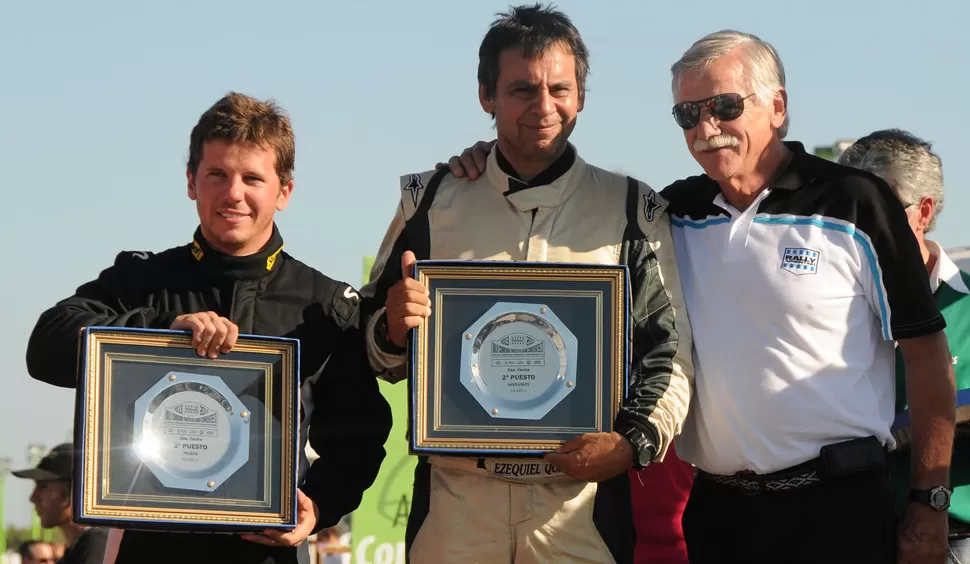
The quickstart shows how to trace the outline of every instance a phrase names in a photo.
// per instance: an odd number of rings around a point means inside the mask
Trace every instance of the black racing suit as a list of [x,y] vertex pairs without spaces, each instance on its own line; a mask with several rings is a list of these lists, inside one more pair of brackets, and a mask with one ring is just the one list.
[[[157,253],[121,252],[112,266],[41,315],[30,338],[27,353],[28,371],[33,378],[61,387],[75,387],[77,371],[78,337],[81,327],[96,325],[167,329],[179,314],[212,311],[237,323],[240,333],[300,338],[300,377],[312,403],[309,417],[301,412],[300,435],[300,489],[317,504],[320,514],[314,532],[332,526],[359,506],[363,492],[373,484],[385,455],[384,444],[391,429],[391,412],[368,365],[360,321],[360,297],[350,286],[331,279],[281,251],[284,242],[275,226],[272,238],[260,252],[246,257],[227,256],[209,247],[198,230],[192,243]],[[239,536],[132,531],[125,532],[116,564],[223,562],[259,564],[309,563],[306,542],[299,548],[271,547],[242,540]],[[311,466],[304,455],[307,439],[319,458]]]

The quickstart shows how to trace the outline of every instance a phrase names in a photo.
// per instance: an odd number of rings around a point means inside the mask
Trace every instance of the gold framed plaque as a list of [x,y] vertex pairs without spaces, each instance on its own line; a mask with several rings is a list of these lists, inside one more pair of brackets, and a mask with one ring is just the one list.
[[410,356],[410,447],[412,454],[451,454],[467,456],[538,455],[554,450],[571,437],[586,433],[610,432],[627,390],[631,358],[629,274],[626,266],[553,263],[429,260],[415,263],[415,278],[430,290],[432,315],[412,333]]
[[88,327],[82,332],[75,414],[74,520],[80,524],[134,529],[209,532],[237,532],[295,528],[299,449],[299,343],[296,339],[241,335],[232,351],[215,359],[198,356],[187,332],[109,327]]

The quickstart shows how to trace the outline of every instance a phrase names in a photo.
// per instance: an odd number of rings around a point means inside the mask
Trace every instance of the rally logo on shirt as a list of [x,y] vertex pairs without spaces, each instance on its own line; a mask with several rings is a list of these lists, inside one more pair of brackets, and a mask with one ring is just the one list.
[[411,193],[412,200],[414,205],[417,206],[420,190],[424,188],[420,175],[416,174],[411,174],[407,183],[403,189]]
[[781,263],[781,269],[795,275],[799,275],[816,274],[819,266],[820,256],[820,251],[804,248],[786,248]]

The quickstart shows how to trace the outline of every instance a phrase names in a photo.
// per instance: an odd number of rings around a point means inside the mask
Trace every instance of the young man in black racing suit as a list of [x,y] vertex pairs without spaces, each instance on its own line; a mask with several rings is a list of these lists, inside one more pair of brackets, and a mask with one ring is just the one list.
[[[192,132],[187,173],[189,198],[196,202],[200,223],[191,243],[157,253],[121,252],[111,267],[42,314],[30,338],[26,359],[31,377],[60,387],[74,387],[79,332],[88,325],[190,330],[199,355],[214,358],[231,350],[240,333],[292,337],[301,340],[300,375],[312,407],[305,402],[300,428],[300,474],[298,498],[298,525],[293,531],[246,535],[221,535],[126,531],[121,539],[115,564],[234,562],[252,564],[309,563],[306,537],[335,523],[358,507],[364,491],[372,485],[385,455],[384,444],[391,427],[391,413],[368,366],[359,320],[360,298],[351,286],[331,279],[283,252],[283,240],[274,222],[275,212],[285,209],[293,188],[294,140],[289,120],[272,104],[231,92],[206,112]],[[310,465],[302,455],[308,438],[310,446],[322,457]]]

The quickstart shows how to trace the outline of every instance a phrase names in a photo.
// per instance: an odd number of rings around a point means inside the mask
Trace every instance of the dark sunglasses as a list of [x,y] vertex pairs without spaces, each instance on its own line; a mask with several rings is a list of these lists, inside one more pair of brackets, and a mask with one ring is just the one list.
[[706,108],[711,115],[720,121],[731,121],[740,117],[744,110],[744,101],[755,94],[743,97],[739,94],[733,93],[725,93],[701,100],[684,102],[674,105],[672,112],[676,122],[681,127],[686,130],[696,127],[700,120],[702,108]]

